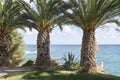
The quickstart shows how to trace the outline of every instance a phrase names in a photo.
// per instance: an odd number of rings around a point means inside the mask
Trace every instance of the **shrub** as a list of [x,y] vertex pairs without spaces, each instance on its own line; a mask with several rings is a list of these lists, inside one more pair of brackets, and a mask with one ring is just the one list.
[[33,66],[34,65],[34,61],[30,60],[27,61],[27,62],[22,65],[23,66]]
[[50,68],[56,70],[61,69],[61,65],[56,62],[56,59],[51,59],[51,63]]
[[35,69],[42,70],[50,70],[48,71],[60,70],[61,69],[61,65],[59,65],[56,61],[56,59],[51,59],[50,61],[50,65],[48,66],[34,66]]
[[19,66],[22,62],[23,60],[24,62],[23,54],[24,56],[25,50],[25,44],[23,39],[23,35],[22,37],[21,33],[18,33],[17,30],[15,30],[11,32],[10,35],[9,48],[10,64],[10,66]]
[[73,55],[71,51],[71,54],[69,51],[67,57],[65,54],[64,57],[61,58],[66,62],[63,64],[63,69],[70,70],[76,70],[79,66],[79,64],[76,60],[75,62],[75,58],[74,53]]

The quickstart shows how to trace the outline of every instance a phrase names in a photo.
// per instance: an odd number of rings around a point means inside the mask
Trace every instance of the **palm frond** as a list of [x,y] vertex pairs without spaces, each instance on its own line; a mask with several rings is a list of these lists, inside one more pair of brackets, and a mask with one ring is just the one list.
[[62,20],[61,15],[62,11],[60,9],[63,7],[65,7],[64,9],[68,9],[66,7],[63,3],[65,3],[61,0],[31,0],[30,3],[31,1],[34,5],[34,8],[31,8],[31,5],[22,0],[18,0],[19,3],[23,9],[22,14],[23,12],[23,16],[22,18],[26,17],[24,18],[29,19],[37,25],[32,28],[34,28],[38,30],[39,31],[40,31],[46,28],[46,27],[50,27],[54,28],[56,26],[54,25],[59,25],[60,27],[60,29],[62,29],[61,24],[62,26],[63,18]]
[[115,17],[120,16],[120,0],[108,0],[110,1],[106,0],[70,0],[67,2],[65,2],[67,6],[68,5],[70,4],[73,6],[70,9],[70,11],[66,11],[66,10],[63,12],[65,16],[69,18],[70,19],[72,20],[69,20],[69,24],[73,24],[79,27],[80,27],[84,30],[93,30],[100,26],[100,25],[104,25],[103,24],[112,22],[113,23],[117,23],[119,25],[118,23],[120,22],[116,21]]
[[3,35],[10,32],[18,27],[15,26],[17,26],[16,22],[18,21],[17,18],[21,13],[20,12],[21,8],[20,7],[17,3],[16,1],[10,0],[5,0],[2,2],[1,0],[0,5],[0,34],[4,34]]

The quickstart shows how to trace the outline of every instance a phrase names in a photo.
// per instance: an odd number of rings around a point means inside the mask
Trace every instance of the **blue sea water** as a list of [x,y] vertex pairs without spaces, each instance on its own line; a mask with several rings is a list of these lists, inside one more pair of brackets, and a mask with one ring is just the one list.
[[[99,45],[99,50],[96,55],[97,55],[97,59],[98,63],[99,64],[103,63],[103,68],[109,73],[120,76],[120,45]],[[51,57],[57,59],[57,61],[62,63],[63,61],[61,60],[64,55],[67,55],[68,52],[72,52],[75,56],[76,60],[79,60],[80,58],[80,52],[81,46],[79,45],[51,45],[50,49]],[[26,52],[24,56],[26,59],[30,59],[35,60],[37,55],[36,52],[37,54],[37,46],[35,45],[27,45],[26,48]]]

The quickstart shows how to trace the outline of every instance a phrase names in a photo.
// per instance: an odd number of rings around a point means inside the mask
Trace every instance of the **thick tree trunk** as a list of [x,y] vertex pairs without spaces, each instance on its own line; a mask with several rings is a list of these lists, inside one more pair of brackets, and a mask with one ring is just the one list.
[[95,31],[84,31],[82,42],[81,54],[81,58],[80,63],[81,66],[85,72],[96,72],[97,71],[97,67],[96,54],[97,48],[95,36]]
[[9,39],[7,35],[0,34],[0,66],[8,66],[9,64],[9,56],[8,51],[9,43]]
[[49,27],[44,30],[39,32],[37,38],[37,54],[36,65],[39,66],[49,66],[50,64],[50,37],[49,32],[50,34],[50,28]]

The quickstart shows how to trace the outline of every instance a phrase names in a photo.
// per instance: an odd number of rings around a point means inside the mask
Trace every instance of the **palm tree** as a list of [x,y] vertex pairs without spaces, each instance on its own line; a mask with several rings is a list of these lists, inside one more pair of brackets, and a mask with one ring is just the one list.
[[48,66],[50,63],[50,37],[49,33],[50,33],[52,29],[58,25],[60,26],[60,29],[62,24],[61,22],[62,22],[64,18],[60,12],[59,8],[63,5],[60,4],[62,3],[61,0],[30,0],[31,3],[33,4],[34,4],[32,8],[30,4],[30,3],[28,3],[22,0],[19,0],[20,5],[23,6],[24,11],[23,9],[24,15],[22,15],[36,24],[36,26],[32,27],[38,31],[37,40],[37,51],[36,66]]
[[23,19],[22,21],[21,16],[20,9],[21,9],[17,3],[16,1],[12,0],[2,0],[4,1],[0,1],[0,66],[7,66],[9,65],[9,61],[10,59],[8,51],[9,49],[9,39],[10,41],[9,35],[14,29],[19,28],[24,29],[23,26],[20,25],[23,25]]
[[66,11],[63,11],[65,15],[69,18],[69,23],[67,24],[73,24],[77,26],[83,30],[82,46],[81,51],[81,57],[80,64],[84,71],[88,72],[92,71],[90,72],[97,72],[97,68],[96,53],[96,49],[97,45],[95,37],[95,30],[99,27],[107,23],[115,23],[119,25],[120,22],[114,17],[119,16],[120,16],[120,0],[70,0],[65,3],[69,5],[71,4],[72,6],[73,7]]

